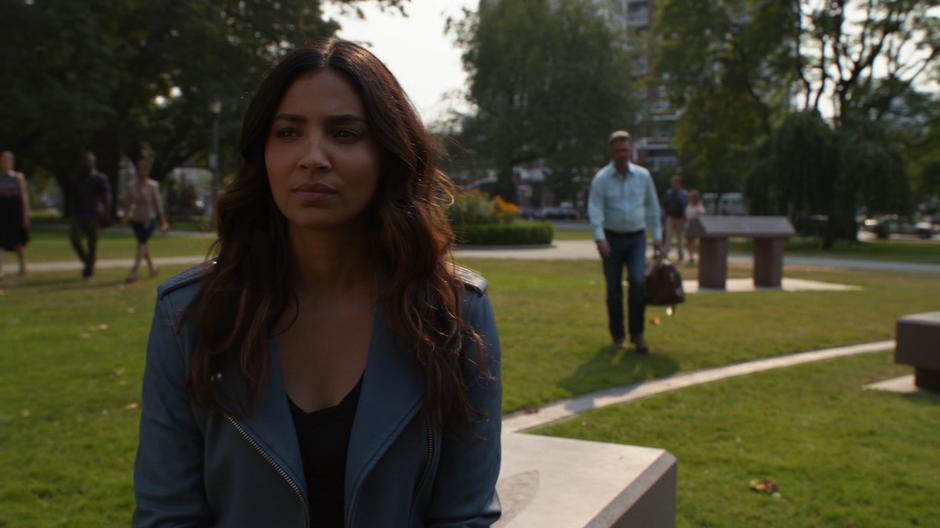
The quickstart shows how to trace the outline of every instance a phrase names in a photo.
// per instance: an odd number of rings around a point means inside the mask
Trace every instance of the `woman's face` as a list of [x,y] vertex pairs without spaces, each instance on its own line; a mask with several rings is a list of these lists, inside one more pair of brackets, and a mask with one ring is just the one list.
[[370,204],[378,183],[380,168],[380,151],[369,129],[363,104],[351,83],[342,76],[328,68],[298,78],[290,85],[278,107],[265,145],[265,164],[274,201],[291,226],[306,229],[330,229],[344,226],[359,219]]
[[141,180],[147,180],[150,176],[150,162],[142,159],[138,163],[136,168],[138,177]]
[[0,157],[0,171],[6,172],[14,170],[14,158],[12,153],[8,151],[4,151]]

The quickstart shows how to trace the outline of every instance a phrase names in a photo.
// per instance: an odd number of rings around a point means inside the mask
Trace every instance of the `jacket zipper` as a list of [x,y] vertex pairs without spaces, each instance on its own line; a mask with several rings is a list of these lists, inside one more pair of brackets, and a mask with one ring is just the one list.
[[427,443],[427,456],[425,468],[416,490],[416,494],[421,491],[429,475],[433,460],[433,430],[431,426],[430,421],[426,421]]
[[[432,464],[433,466],[433,445],[434,439],[433,434],[433,430],[431,426],[430,421],[426,420],[427,456],[425,466],[421,476],[415,489],[413,500],[413,509],[420,499],[420,494],[424,487],[430,475]],[[410,518],[414,517],[414,511],[411,512]]]
[[271,456],[266,453],[247,433],[241,426],[234,417],[228,414],[224,414],[226,419],[264,460],[269,463],[278,474],[286,481],[297,497],[303,507],[305,522],[305,527],[310,527],[309,508],[305,498],[299,487]]

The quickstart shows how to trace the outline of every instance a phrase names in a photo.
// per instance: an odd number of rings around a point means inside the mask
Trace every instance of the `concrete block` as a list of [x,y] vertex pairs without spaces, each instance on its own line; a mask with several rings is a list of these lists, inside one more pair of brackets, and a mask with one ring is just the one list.
[[896,338],[895,363],[910,365],[914,367],[915,386],[923,388],[940,391],[940,312],[930,312],[906,316],[899,319],[896,324]]
[[514,528],[601,528],[634,526],[671,528],[675,526],[676,496],[676,459],[664,450],[515,433],[505,433],[502,438],[502,467],[497,487],[503,507],[503,516],[495,526]]

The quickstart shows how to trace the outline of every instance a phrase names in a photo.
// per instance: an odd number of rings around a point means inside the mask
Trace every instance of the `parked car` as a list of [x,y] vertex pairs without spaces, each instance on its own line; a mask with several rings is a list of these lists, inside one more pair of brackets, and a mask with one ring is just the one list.
[[933,227],[931,222],[925,220],[915,223],[914,227],[916,236],[923,239],[931,239],[933,235]]
[[706,193],[702,194],[702,200],[707,214],[728,215],[740,216],[748,214],[742,193],[738,192],[723,193],[718,200],[717,207],[715,202],[717,197],[716,193]]
[[572,207],[564,206],[559,206],[555,207],[546,207],[542,209],[542,218],[549,220],[577,220],[579,217],[577,210]]
[[524,219],[531,219],[529,220],[537,219],[541,219],[541,212],[538,208],[531,206],[520,206],[520,217]]

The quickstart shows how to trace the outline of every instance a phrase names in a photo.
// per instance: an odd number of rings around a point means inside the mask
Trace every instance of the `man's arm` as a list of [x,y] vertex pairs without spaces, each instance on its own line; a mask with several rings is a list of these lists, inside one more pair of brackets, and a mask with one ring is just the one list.
[[597,174],[592,182],[589,193],[588,208],[588,216],[593,228],[594,239],[597,245],[598,252],[602,258],[606,258],[609,254],[609,246],[604,234],[604,198],[602,188],[602,184],[599,180],[600,173]]
[[647,190],[644,203],[646,214],[646,224],[652,235],[654,242],[658,246],[662,240],[662,226],[660,221],[661,213],[660,207],[656,192],[655,185],[651,177],[648,172],[646,175],[647,183]]
[[105,201],[106,209],[110,212],[112,205],[112,196],[111,187],[109,181],[108,176],[104,174],[100,174]]

